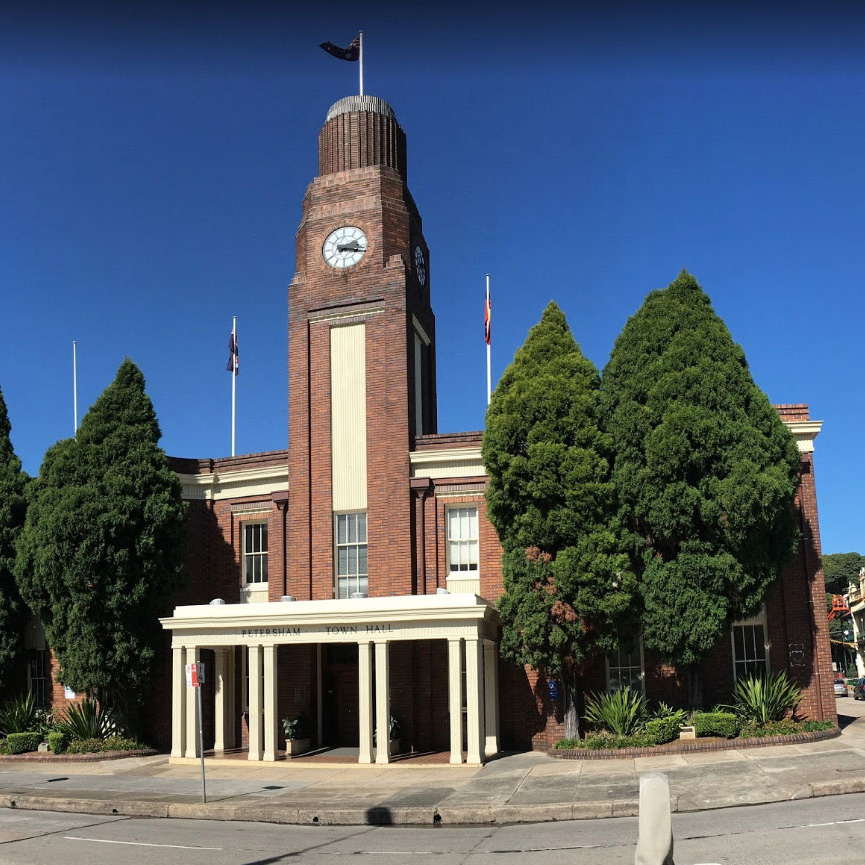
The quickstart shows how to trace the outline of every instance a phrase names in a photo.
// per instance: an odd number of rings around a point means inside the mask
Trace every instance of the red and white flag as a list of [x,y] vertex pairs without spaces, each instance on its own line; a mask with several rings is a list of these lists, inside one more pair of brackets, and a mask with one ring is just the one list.
[[489,287],[487,284],[484,319],[484,338],[487,345],[491,345],[491,307],[492,309]]

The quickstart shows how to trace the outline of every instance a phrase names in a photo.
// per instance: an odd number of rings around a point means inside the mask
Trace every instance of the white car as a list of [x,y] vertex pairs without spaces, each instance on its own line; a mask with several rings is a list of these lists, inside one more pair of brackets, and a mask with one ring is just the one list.
[[834,681],[834,693],[836,697],[844,696],[845,698],[848,694],[848,692],[845,680],[841,677],[836,677]]

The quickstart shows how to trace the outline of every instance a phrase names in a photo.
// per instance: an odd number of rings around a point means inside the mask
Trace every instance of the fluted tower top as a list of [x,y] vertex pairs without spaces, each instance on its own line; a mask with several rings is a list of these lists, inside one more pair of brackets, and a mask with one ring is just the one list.
[[406,164],[406,139],[393,110],[385,101],[377,97],[355,95],[341,99],[332,105],[327,114],[326,120],[319,137],[319,176],[352,169],[378,165],[391,167],[399,172],[405,182],[407,177]]

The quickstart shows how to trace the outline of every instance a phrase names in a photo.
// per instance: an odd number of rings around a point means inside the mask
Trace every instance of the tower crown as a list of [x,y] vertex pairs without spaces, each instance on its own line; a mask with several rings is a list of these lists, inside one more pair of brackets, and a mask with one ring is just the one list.
[[328,110],[325,123],[319,135],[319,177],[352,169],[378,165],[394,168],[406,182],[406,137],[396,118],[394,111],[385,101],[377,97],[354,95],[339,100]]

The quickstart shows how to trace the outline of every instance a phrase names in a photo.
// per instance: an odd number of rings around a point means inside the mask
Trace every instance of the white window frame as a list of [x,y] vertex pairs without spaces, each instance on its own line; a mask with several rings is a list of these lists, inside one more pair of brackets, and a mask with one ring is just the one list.
[[[632,661],[638,654],[639,662],[639,667],[633,663],[624,664],[620,663],[611,664],[611,656],[615,654],[615,661],[622,662],[622,651],[621,647],[613,652],[605,652],[606,687],[607,691],[622,690],[621,686],[614,688],[611,674],[612,670],[639,670],[638,678],[640,691],[645,694],[645,671],[644,650],[642,636],[638,637],[632,650],[627,654],[627,658]],[[621,682],[621,675],[616,678]]]
[[[269,558],[269,527],[267,519],[250,519],[241,521],[240,525],[241,533],[241,553],[243,586],[253,588],[266,588],[268,584],[268,579],[255,580],[250,578],[249,567],[250,561],[257,557],[264,565],[263,569],[269,578],[268,562]],[[255,527],[263,527],[266,534],[266,544],[264,549],[256,550],[247,550],[247,530]],[[259,541],[261,538],[261,533],[259,533]]]
[[[356,592],[369,592],[368,535],[367,510],[356,510],[339,512],[333,514],[334,598],[350,598]],[[347,540],[341,544],[339,540],[339,522],[341,518],[347,518],[363,516],[363,541],[358,540],[353,542]],[[356,574],[347,573],[342,576],[339,572],[339,553],[342,548],[349,549],[353,547],[356,551],[358,570]],[[364,549],[366,565],[364,573],[360,571],[360,549]],[[347,591],[345,595],[340,594],[340,579],[348,580]],[[346,537],[350,537],[350,531],[346,530]],[[357,536],[360,536],[358,520],[358,529]]]
[[740,667],[747,673],[749,665],[758,666],[760,660],[756,655],[756,641],[751,639],[751,648],[755,650],[752,658],[747,657],[748,653],[747,640],[743,637],[743,643],[747,656],[741,660],[736,657],[736,628],[761,626],[763,630],[764,671],[767,676],[771,673],[770,662],[770,644],[765,606],[758,615],[750,618],[738,620],[732,624],[730,633],[731,645],[732,668],[734,684],[738,679]]
[[[469,503],[456,503],[445,507],[445,536],[448,577],[454,579],[480,579],[479,531],[480,517],[478,505]],[[474,511],[474,537],[459,537],[452,540],[451,531],[451,514],[460,511]],[[454,568],[451,555],[451,543],[457,544],[469,551],[465,568],[458,567]],[[474,561],[472,562],[472,550],[474,554]]]

